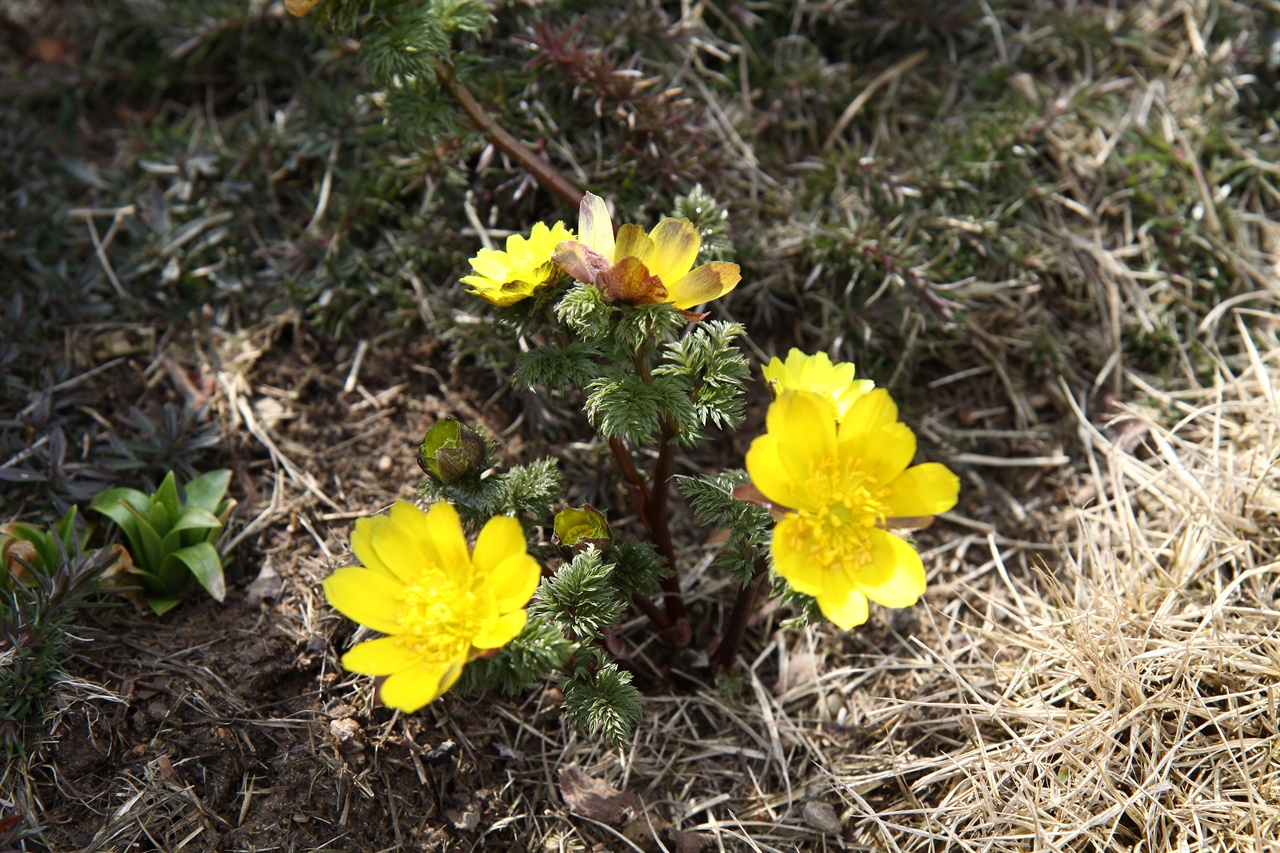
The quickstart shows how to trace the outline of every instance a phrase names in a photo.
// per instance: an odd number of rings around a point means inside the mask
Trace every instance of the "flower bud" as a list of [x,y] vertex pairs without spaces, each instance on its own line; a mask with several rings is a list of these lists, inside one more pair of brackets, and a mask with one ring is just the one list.
[[598,551],[604,552],[612,545],[613,535],[606,518],[604,514],[589,504],[585,504],[582,508],[567,508],[559,512],[554,518],[554,531],[559,544],[571,554],[575,555],[593,545]]
[[485,458],[485,443],[478,433],[453,419],[445,419],[437,422],[424,436],[417,460],[420,468],[429,475],[448,485],[477,470]]

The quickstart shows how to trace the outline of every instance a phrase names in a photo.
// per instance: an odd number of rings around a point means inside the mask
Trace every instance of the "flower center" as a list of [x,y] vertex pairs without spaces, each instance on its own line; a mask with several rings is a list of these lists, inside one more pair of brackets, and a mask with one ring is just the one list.
[[812,498],[808,506],[817,508],[797,510],[798,523],[792,527],[795,540],[791,545],[798,550],[807,551],[812,562],[828,570],[835,570],[845,565],[864,565],[872,561],[871,544],[867,532],[885,519],[884,490],[873,475],[863,470],[859,460],[843,460],[831,458],[821,462],[806,485]]
[[443,574],[432,572],[418,582],[406,587],[404,605],[398,620],[401,630],[396,636],[402,644],[432,660],[452,659],[469,652],[471,641],[479,632],[481,625],[479,601],[471,589],[463,587]]

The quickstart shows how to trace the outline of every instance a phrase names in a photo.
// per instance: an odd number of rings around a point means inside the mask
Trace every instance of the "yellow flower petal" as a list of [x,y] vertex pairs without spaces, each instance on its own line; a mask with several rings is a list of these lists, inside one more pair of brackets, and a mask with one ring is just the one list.
[[926,589],[926,575],[919,555],[908,543],[893,534],[880,530],[869,530],[868,534],[872,546],[873,564],[847,571],[860,590],[870,599],[884,606],[895,608],[907,607],[916,603]]
[[660,277],[668,288],[688,274],[692,268],[700,247],[701,239],[696,227],[689,220],[668,218],[660,221],[648,235],[654,248],[650,259],[646,261],[651,273]]
[[323,588],[327,599],[333,607],[348,618],[382,633],[391,634],[401,629],[396,616],[400,609],[400,603],[404,589],[403,584],[384,574],[357,567],[346,567],[337,570],[323,582]]
[[399,578],[398,574],[382,562],[373,547],[372,540],[373,529],[386,520],[379,516],[358,518],[351,535],[351,548],[356,557],[366,568],[385,575],[391,578]]
[[492,621],[478,634],[472,643],[476,649],[492,649],[502,647],[518,636],[524,628],[527,620],[527,612],[523,610],[516,610],[505,614]]
[[771,546],[775,570],[797,591],[810,596],[817,596],[827,590],[829,573],[828,569],[814,560],[810,548],[806,547],[804,536],[805,528],[794,515],[789,515],[777,524],[773,532]]
[[342,656],[341,663],[346,670],[366,675],[377,676],[387,675],[416,666],[422,661],[422,654],[407,647],[395,637],[383,637],[358,644]]
[[867,597],[855,587],[830,589],[816,597],[819,608],[826,617],[843,630],[847,630],[865,623],[869,615]]
[[465,567],[469,568],[471,562],[465,537],[457,511],[452,505],[444,502],[438,502],[430,507],[425,517],[426,534],[437,550],[440,561],[441,568],[447,571],[457,571]]
[[499,613],[506,613],[522,608],[529,602],[541,579],[541,567],[531,556],[522,553],[510,556],[495,568],[489,578],[488,583],[495,591],[496,603]]
[[454,684],[461,673],[465,661],[454,660],[443,663],[422,663],[389,676],[382,685],[379,694],[384,704],[389,707],[411,713],[420,709],[443,694]]
[[712,301],[732,291],[741,280],[740,269],[737,264],[722,262],[711,262],[700,266],[674,283],[668,283],[669,296],[667,300],[682,310],[687,310],[705,302]]
[[924,463],[907,469],[889,483],[883,498],[887,516],[893,518],[929,516],[948,511],[957,504],[960,482],[956,475],[940,463]]
[[393,507],[391,517],[378,519],[372,527],[372,546],[378,557],[403,583],[409,584],[419,579],[425,572],[437,569],[439,560],[432,548],[429,553],[424,547],[423,537],[418,534],[426,519],[417,507],[399,500]]
[[864,460],[864,468],[874,484],[887,484],[904,472],[914,457],[917,445],[914,433],[902,422],[886,424],[855,436],[846,443],[842,441],[842,453]]
[[479,574],[490,574],[507,558],[517,554],[524,555],[527,551],[527,544],[520,522],[514,518],[506,516],[496,516],[488,521],[481,530],[475,545],[472,561]]
[[766,417],[768,432],[776,437],[779,458],[795,484],[799,486],[814,473],[815,468],[825,459],[834,457],[836,445],[836,424],[825,404],[816,395],[802,391],[786,392],[769,407]]
[[783,507],[796,507],[800,502],[799,492],[796,481],[791,472],[783,465],[778,448],[780,439],[776,435],[766,434],[754,439],[746,454],[745,464],[754,485],[771,501]]
[[626,258],[635,258],[647,267],[650,258],[656,254],[654,243],[640,226],[632,224],[622,225],[618,232],[616,245],[613,254],[613,262],[616,264]]

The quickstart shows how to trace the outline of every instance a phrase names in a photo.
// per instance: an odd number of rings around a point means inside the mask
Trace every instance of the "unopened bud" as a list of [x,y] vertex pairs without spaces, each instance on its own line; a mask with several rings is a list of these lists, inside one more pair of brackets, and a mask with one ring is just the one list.
[[602,552],[607,550],[612,544],[614,537],[604,514],[587,503],[581,508],[566,508],[556,515],[554,521],[554,531],[560,546],[575,555],[591,546]]
[[444,419],[436,423],[425,435],[419,451],[418,464],[429,475],[448,485],[477,470],[484,460],[486,448],[483,439],[473,430],[452,419]]

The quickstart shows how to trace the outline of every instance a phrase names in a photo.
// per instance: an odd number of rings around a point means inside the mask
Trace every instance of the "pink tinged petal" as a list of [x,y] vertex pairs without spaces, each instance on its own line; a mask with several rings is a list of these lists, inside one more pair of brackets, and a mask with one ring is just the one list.
[[445,502],[440,502],[431,506],[426,515],[424,530],[426,537],[438,553],[440,569],[454,577],[464,572],[467,577],[471,574],[471,562],[465,537],[457,511],[452,505]]
[[587,284],[596,284],[599,274],[610,267],[611,259],[591,249],[583,243],[570,240],[560,242],[552,255],[552,260],[574,279]]
[[437,663],[420,663],[413,667],[393,674],[382,684],[379,694],[384,704],[389,707],[411,713],[417,711],[447,691],[456,681],[462,670],[464,659]]
[[409,648],[398,637],[383,637],[358,644],[342,656],[342,666],[348,671],[371,676],[383,676],[414,667],[422,661],[422,654]]
[[697,256],[701,241],[700,236],[695,226],[687,219],[668,219],[659,222],[650,233],[649,237],[654,247],[653,252],[648,264],[653,274],[658,275],[668,286],[684,277],[691,269]]
[[628,256],[621,259],[609,269],[599,273],[597,284],[607,300],[621,302],[631,305],[657,304],[665,301],[667,293],[660,280],[650,274],[644,263],[637,258]]
[[867,597],[855,587],[843,587],[838,589],[833,588],[816,597],[819,608],[828,619],[844,631],[866,623],[869,614]]
[[524,607],[529,602],[541,579],[541,567],[535,559],[527,554],[522,553],[508,557],[495,567],[488,579],[488,583],[493,592],[497,612],[504,614]]
[[711,262],[698,267],[675,283],[668,286],[672,296],[667,300],[674,303],[677,308],[686,309],[718,298],[733,290],[741,280],[740,269],[737,264],[722,262]]
[[385,575],[393,579],[399,576],[384,564],[378,556],[372,545],[372,532],[375,527],[388,522],[384,516],[373,516],[358,518],[351,534],[351,543],[352,551],[364,566],[371,570]]
[[948,511],[956,505],[960,484],[958,477],[941,463],[932,462],[917,465],[907,469],[889,483],[881,497],[888,517],[895,518],[929,516]]
[[397,617],[401,609],[405,586],[389,576],[357,567],[347,567],[339,569],[323,582],[323,589],[330,604],[341,613],[356,622],[384,634],[395,634],[401,630]]
[[792,514],[780,521],[773,531],[771,547],[775,570],[798,592],[816,597],[827,588],[829,572],[814,559],[810,549],[805,547],[808,528]]
[[588,192],[584,196],[580,204],[578,238],[585,245],[611,262],[615,256],[615,242],[612,221],[603,199]]
[[527,612],[523,610],[515,610],[490,621],[472,641],[472,646],[477,649],[487,650],[501,648],[518,636],[524,628],[527,620]]
[[911,545],[893,534],[877,529],[872,529],[866,532],[871,546],[873,565],[847,568],[846,572],[860,590],[870,599],[886,607],[899,608],[915,604],[924,592],[926,585],[926,576],[920,556]]

